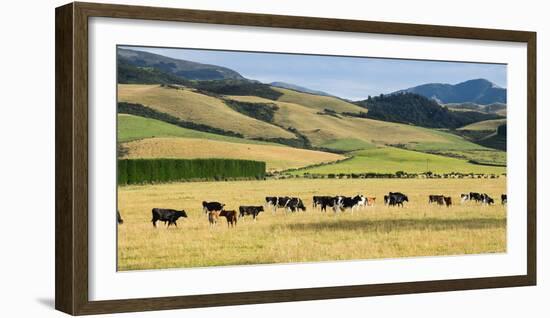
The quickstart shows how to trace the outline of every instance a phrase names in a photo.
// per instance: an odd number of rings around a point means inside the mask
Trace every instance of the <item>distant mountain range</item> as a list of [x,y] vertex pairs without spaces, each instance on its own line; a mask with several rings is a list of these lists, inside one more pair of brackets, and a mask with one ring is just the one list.
[[297,85],[283,82],[273,82],[268,85],[270,85],[276,87],[289,89],[294,90],[300,92],[316,95],[324,96],[337,97],[335,96],[330,94],[322,91],[316,90],[311,89]]
[[413,93],[436,100],[439,104],[462,103],[473,103],[483,105],[498,103],[506,104],[506,90],[485,79],[474,79],[454,85],[449,84],[433,83],[417,86],[395,92],[394,94],[406,92]]
[[117,49],[118,65],[125,65],[138,68],[142,71],[147,71],[151,69],[161,72],[165,75],[187,80],[222,80],[229,79],[244,80],[245,78],[235,71],[231,69],[219,66],[199,63],[178,59],[171,58],[156,54],[140,51],[125,49]]

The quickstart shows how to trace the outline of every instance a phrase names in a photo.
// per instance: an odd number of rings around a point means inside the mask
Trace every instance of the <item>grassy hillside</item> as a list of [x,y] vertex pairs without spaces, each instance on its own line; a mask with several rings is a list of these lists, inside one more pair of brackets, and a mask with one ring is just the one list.
[[373,172],[374,173],[394,173],[398,171],[403,171],[411,173],[420,173],[430,171],[434,173],[451,173],[449,172],[499,174],[505,172],[505,168],[489,166],[477,165],[469,163],[465,160],[424,153],[389,147],[371,149],[352,152],[353,158],[342,162],[313,168],[308,168],[292,172],[292,174],[297,174],[310,173],[314,174],[361,173]]
[[136,85],[118,84],[118,102],[137,103],[184,120],[199,123],[226,130],[240,133],[247,137],[280,138],[293,139],[295,135],[281,128],[247,116],[237,112],[230,108],[220,99],[195,92],[189,89],[177,89],[162,87],[159,85]]
[[[311,141],[314,146],[322,147],[339,151],[347,151],[370,148],[374,145],[399,144],[414,150],[429,151],[445,149],[450,150],[487,150],[487,149],[453,134],[438,130],[402,124],[355,117],[321,115],[319,110],[294,103],[275,101],[274,103],[279,107],[274,116],[274,122],[283,127],[294,127]],[[259,103],[274,102],[269,100],[253,96],[225,96],[228,98],[244,102]]]
[[[279,100],[275,101],[255,96],[224,96],[219,98],[198,93],[189,89],[178,89],[164,88],[157,85],[119,85],[119,100],[139,103],[186,120],[230,131],[238,132],[249,138],[296,138],[288,129],[292,129],[305,136],[312,146],[343,152],[372,148],[378,146],[392,145],[411,150],[447,155],[463,159],[490,163],[494,159],[487,160],[487,153],[493,150],[471,142],[462,137],[445,131],[377,120],[339,115],[335,116],[313,107]],[[222,99],[228,99],[244,102],[276,106],[270,116],[271,123],[255,119],[228,106]],[[124,141],[154,136],[197,137],[188,135],[189,131],[179,130],[175,133],[172,129],[156,127],[153,132],[142,127],[130,128],[134,132],[120,133]],[[219,135],[200,135],[205,138],[217,140],[225,140]],[[286,96],[311,96],[307,94],[291,91]],[[505,154],[496,155],[499,164],[505,164]],[[330,97],[311,95],[314,98],[327,98],[339,103],[346,102]],[[242,140],[227,140],[237,143],[247,142]],[[312,100],[301,99],[312,104]],[[251,103],[248,107],[255,107]],[[286,165],[276,165],[281,167]]]
[[506,119],[499,119],[495,120],[491,120],[483,121],[464,126],[464,127],[459,128],[459,130],[470,130],[479,131],[479,130],[490,131],[488,130],[494,131],[501,125],[506,123]]
[[118,114],[117,119],[118,117],[118,142],[124,142],[141,139],[157,137],[181,137],[216,140],[238,143],[253,144],[278,145],[278,144],[240,138],[226,136],[204,132],[184,128],[157,120],[143,117],[126,114]]
[[371,143],[365,141],[360,139],[348,138],[332,140],[330,140],[324,143],[320,144],[321,147],[338,151],[342,151],[346,152],[364,149],[371,149],[377,147]]
[[124,144],[128,151],[126,158],[183,158],[187,159],[198,158],[215,158],[246,159],[266,162],[268,171],[272,171],[303,167],[314,164],[329,162],[340,160],[346,158],[341,155],[330,153],[300,149],[276,145],[268,145],[236,143],[219,140],[211,140],[191,138],[176,137],[174,138],[152,138],[133,141]]
[[276,100],[278,101],[298,104],[318,110],[330,109],[340,113],[347,112],[352,113],[367,112],[367,110],[361,107],[337,98],[328,96],[323,96],[304,93],[282,88],[274,87],[272,88],[284,94]]

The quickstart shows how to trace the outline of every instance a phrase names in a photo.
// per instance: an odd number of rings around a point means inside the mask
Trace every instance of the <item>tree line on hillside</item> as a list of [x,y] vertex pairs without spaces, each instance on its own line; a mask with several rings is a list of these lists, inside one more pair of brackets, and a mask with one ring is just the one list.
[[253,118],[270,123],[273,123],[273,120],[275,113],[279,108],[276,104],[272,103],[254,103],[238,101],[230,99],[224,99],[225,104],[234,110],[238,112]]
[[490,114],[473,111],[454,112],[440,105],[435,101],[419,95],[411,93],[397,93],[399,94],[383,95],[375,97],[370,97],[365,100],[356,102],[357,105],[364,107],[368,109],[368,113],[361,113],[357,116],[380,120],[414,125],[431,128],[442,128],[455,129],[476,122],[493,119],[505,118],[495,114]]

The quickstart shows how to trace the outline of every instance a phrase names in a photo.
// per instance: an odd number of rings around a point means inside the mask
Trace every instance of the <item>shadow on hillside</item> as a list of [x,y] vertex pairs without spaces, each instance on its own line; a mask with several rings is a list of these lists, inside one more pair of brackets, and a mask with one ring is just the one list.
[[507,220],[498,218],[479,218],[457,219],[448,219],[426,218],[424,219],[406,219],[384,220],[348,220],[328,220],[323,222],[290,224],[282,225],[294,231],[321,231],[360,230],[372,232],[409,231],[411,230],[430,231],[459,230],[463,229],[470,230],[496,228],[505,228]]

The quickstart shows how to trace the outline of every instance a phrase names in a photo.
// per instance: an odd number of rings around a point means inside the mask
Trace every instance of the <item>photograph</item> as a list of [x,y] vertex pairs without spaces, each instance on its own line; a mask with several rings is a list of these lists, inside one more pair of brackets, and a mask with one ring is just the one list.
[[117,271],[307,263],[507,253],[507,64],[478,61],[399,59],[382,56],[348,56],[125,45],[117,45],[116,52],[117,207],[113,222],[117,222]]

